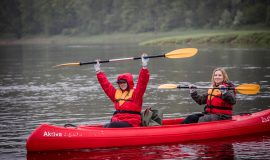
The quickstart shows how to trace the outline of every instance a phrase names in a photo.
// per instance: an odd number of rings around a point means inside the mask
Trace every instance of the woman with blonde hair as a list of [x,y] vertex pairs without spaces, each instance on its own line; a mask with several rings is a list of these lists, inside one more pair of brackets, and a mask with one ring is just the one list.
[[190,123],[205,122],[211,121],[222,120],[231,119],[232,114],[233,106],[236,102],[235,94],[236,94],[235,90],[235,86],[229,81],[229,78],[226,72],[223,68],[216,68],[213,72],[211,80],[212,84],[207,93],[200,95],[197,93],[196,89],[197,87],[193,85],[189,85],[190,91],[190,93],[193,100],[200,105],[205,104],[204,112],[198,114],[194,114],[187,117],[182,123],[186,124]]

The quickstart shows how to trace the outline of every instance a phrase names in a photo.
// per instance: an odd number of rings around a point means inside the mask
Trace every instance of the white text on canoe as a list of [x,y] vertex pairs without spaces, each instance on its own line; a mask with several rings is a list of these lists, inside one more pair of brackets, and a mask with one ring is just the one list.
[[270,116],[266,116],[268,117],[261,117],[262,123],[265,123],[270,122]]
[[44,131],[43,136],[46,137],[74,137],[83,136],[77,132],[62,132],[64,133],[60,132],[48,131]]

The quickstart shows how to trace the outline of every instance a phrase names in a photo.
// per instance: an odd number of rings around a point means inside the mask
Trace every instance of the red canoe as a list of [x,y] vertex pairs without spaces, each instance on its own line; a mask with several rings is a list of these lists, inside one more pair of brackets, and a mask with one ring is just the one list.
[[162,126],[141,127],[127,128],[104,128],[100,125],[80,126],[76,128],[55,126],[47,124],[40,125],[28,138],[26,146],[28,151],[37,151],[60,150],[74,149],[95,148],[103,148],[116,147],[131,146],[146,145],[161,144],[185,142],[196,141],[200,140],[213,139],[251,134],[266,132],[270,133],[270,109],[269,109],[255,113],[233,116],[233,120],[227,120],[211,122],[207,122],[192,124],[179,124],[183,119],[180,118],[176,119],[165,119]]

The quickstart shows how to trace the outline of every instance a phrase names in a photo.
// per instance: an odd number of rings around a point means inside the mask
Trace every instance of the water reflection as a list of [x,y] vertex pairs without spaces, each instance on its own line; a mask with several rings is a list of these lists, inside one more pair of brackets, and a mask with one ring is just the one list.
[[[270,135],[264,136],[266,135],[257,134],[259,135],[248,136],[242,137],[221,139],[219,140],[205,141],[194,143],[179,144],[165,145],[154,146],[134,147],[116,148],[110,149],[87,149],[83,150],[63,151],[39,152],[32,152],[27,154],[27,160],[45,160],[56,159],[60,160],[81,159],[253,159],[269,159],[270,157],[267,153],[270,148]],[[263,143],[263,149],[261,146]]]

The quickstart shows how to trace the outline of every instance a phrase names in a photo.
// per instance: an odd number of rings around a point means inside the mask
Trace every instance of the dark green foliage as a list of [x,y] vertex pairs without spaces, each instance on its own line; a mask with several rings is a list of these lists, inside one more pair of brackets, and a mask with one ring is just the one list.
[[232,28],[241,27],[246,25],[250,26],[254,25],[265,26],[269,26],[270,22],[270,0],[202,0],[204,1],[196,0],[0,0],[0,27],[1,31],[0,36],[8,35],[12,35],[19,38],[24,35],[44,34],[47,35],[73,35],[80,34],[89,35],[105,33],[122,32],[154,32],[167,31],[182,28]]

